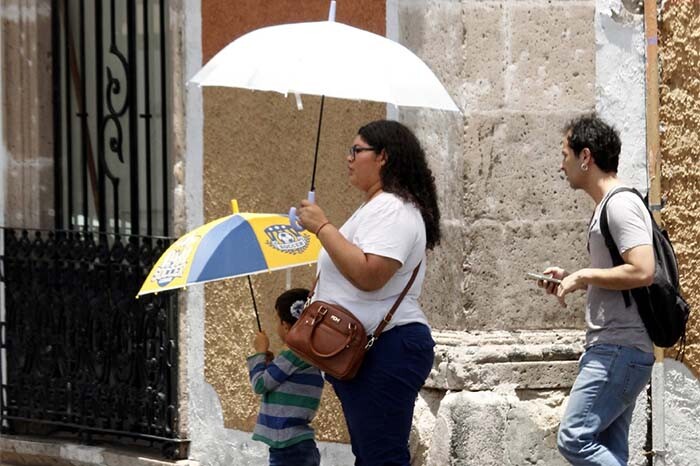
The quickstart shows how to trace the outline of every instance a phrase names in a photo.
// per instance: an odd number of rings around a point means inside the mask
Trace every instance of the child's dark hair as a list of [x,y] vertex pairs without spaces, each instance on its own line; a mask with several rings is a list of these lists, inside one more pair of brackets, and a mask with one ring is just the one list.
[[298,316],[296,318],[292,313],[292,306],[299,308],[298,300],[302,302],[299,312],[303,309],[303,305],[306,301],[310,292],[306,289],[302,288],[296,288],[285,291],[278,297],[275,303],[275,308],[280,320],[289,324],[292,325],[297,322]]

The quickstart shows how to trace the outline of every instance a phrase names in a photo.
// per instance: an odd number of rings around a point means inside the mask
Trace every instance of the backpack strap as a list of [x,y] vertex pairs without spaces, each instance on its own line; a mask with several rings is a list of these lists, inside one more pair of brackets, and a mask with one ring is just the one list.
[[[613,188],[614,192],[610,194],[602,206],[599,220],[601,233],[605,240],[606,245],[612,258],[613,266],[623,265],[625,263],[620,254],[615,242],[609,229],[607,214],[607,205],[610,199],[616,194],[622,192],[632,192],[639,196],[645,206],[647,205],[642,195],[635,188],[622,187],[620,188]],[[630,294],[629,290],[622,290],[625,306],[630,308],[631,304]]]

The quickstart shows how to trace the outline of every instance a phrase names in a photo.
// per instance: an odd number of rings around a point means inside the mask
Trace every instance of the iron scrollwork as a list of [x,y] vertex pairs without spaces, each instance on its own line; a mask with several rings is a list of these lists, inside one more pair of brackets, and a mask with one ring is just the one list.
[[37,423],[74,431],[118,434],[153,441],[165,441],[169,449],[176,449],[167,440],[177,440],[177,360],[176,329],[177,317],[174,294],[168,293],[134,299],[139,287],[154,262],[168,246],[169,238],[107,236],[75,231],[20,231],[4,230],[4,255],[2,259],[6,299],[5,344],[7,355],[7,380],[2,415],[11,427],[16,423]]

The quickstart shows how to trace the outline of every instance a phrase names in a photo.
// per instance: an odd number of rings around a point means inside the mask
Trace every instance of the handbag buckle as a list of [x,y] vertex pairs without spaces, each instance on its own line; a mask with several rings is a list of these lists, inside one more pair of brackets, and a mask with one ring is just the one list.
[[373,346],[375,339],[375,338],[373,334],[369,339],[365,347],[365,350],[367,350],[371,348]]
[[315,325],[316,322],[318,318],[319,320],[324,317],[327,313],[329,309],[323,306],[320,306],[317,312],[317,313],[312,319],[310,323],[311,326]]

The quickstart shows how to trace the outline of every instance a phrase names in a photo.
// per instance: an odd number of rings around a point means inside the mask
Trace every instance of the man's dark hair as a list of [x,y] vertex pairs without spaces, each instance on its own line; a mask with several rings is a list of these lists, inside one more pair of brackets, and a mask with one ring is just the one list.
[[589,114],[571,120],[564,128],[564,133],[567,137],[569,147],[573,150],[574,154],[578,157],[584,148],[589,148],[596,165],[604,172],[613,173],[617,172],[621,147],[621,142],[617,130],[594,114]]
[[292,305],[299,301],[305,302],[307,299],[310,292],[308,289],[299,288],[295,288],[286,291],[279,295],[275,303],[275,308],[280,319],[282,321],[292,325],[296,322],[298,318],[293,316],[291,312]]

